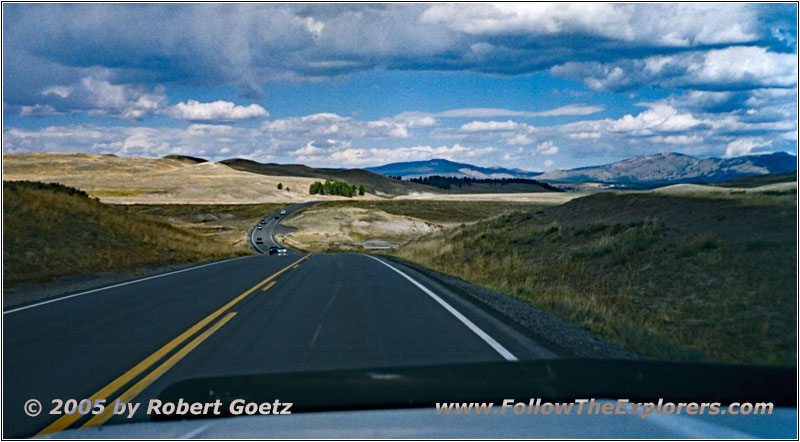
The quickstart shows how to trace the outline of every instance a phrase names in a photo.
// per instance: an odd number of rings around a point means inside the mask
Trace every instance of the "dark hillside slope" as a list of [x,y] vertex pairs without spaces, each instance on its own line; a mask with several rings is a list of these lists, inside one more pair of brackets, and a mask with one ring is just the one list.
[[348,169],[314,168],[304,165],[292,164],[259,163],[254,161],[236,158],[221,161],[221,163],[237,170],[265,175],[280,176],[293,176],[343,181],[349,184],[364,185],[367,192],[385,196],[407,195],[411,193],[442,193],[442,191],[434,187],[393,179],[361,169]]
[[131,215],[115,207],[101,203],[79,190],[58,184],[20,181],[4,181],[3,186],[3,268],[4,289],[24,283],[42,283],[61,276],[131,269],[151,264],[195,261],[233,256],[244,252],[229,245],[174,227],[169,224]]

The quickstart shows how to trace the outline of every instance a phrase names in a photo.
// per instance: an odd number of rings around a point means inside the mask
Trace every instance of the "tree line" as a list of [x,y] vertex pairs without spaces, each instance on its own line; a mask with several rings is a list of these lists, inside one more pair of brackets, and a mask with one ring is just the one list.
[[434,175],[432,176],[414,178],[410,178],[409,181],[432,186],[443,189],[449,189],[453,186],[462,187],[477,184],[505,185],[510,184],[521,184],[538,185],[545,189],[555,191],[561,190],[546,183],[531,179],[519,178],[489,179],[481,179],[469,177],[451,177]]
[[317,181],[311,184],[309,190],[309,194],[334,195],[350,197],[357,196],[355,195],[361,196],[365,195],[365,187],[362,185],[358,186],[345,183],[346,182],[326,180],[324,183]]

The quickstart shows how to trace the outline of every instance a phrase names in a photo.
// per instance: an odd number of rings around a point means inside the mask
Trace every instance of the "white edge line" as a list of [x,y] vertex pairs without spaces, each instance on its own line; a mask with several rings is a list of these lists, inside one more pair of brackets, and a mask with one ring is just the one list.
[[488,344],[496,351],[508,361],[518,361],[518,358],[462,314],[457,310],[437,295],[405,273],[380,259],[370,255],[364,255],[377,261],[393,270],[405,278],[432,298],[471,330]]
[[68,299],[96,292],[110,289],[141,282],[162,277],[210,266],[241,259],[249,258],[253,256],[245,256],[243,257],[239,257],[227,259],[210,263],[170,272],[134,280],[108,286],[94,289],[66,296],[56,298],[33,304],[9,310],[3,311],[3,315],[20,311],[35,307]]

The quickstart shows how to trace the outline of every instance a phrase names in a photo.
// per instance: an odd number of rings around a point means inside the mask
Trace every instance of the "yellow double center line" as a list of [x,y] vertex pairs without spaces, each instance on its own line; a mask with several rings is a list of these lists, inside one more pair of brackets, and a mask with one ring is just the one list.
[[[112,395],[145,371],[181,344],[249,295],[295,265],[308,258],[309,254],[301,258],[268,277],[232,300],[191,327],[116,379],[98,391],[89,398],[90,404],[99,399],[106,399],[106,407],[103,413],[95,416],[81,427],[88,427],[102,425],[113,415],[113,402],[109,399]],[[231,319],[236,314],[232,312],[224,317],[203,333],[197,337],[154,370],[122,394],[119,398],[121,402],[128,402],[156,380],[192,350]],[[64,430],[82,417],[78,412],[71,415],[64,415],[35,435],[39,436]],[[265,288],[272,287],[274,283]]]

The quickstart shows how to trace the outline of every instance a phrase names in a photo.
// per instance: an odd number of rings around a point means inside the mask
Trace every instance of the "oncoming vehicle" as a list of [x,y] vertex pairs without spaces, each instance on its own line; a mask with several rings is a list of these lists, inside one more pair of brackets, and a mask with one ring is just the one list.
[[281,210],[280,213],[281,216],[286,215],[286,210]]
[[258,225],[256,229],[258,230],[262,230],[262,226]]
[[263,244],[263,239],[260,237],[256,239],[256,244]]
[[281,246],[271,246],[269,249],[269,253],[270,255],[277,254],[281,255],[287,253],[287,249],[285,247]]

